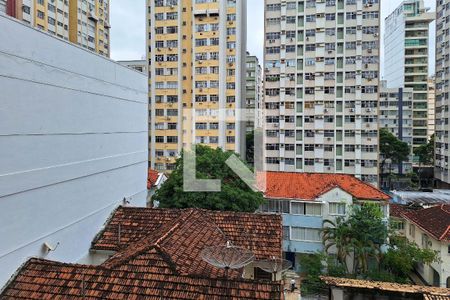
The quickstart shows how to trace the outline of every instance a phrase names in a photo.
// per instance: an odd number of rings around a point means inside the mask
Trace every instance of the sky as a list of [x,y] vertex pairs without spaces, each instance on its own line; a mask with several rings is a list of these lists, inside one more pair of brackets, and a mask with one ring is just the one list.
[[[145,26],[146,22],[146,0],[113,0],[111,3],[111,58],[115,60],[141,59],[145,57],[146,30]],[[247,32],[247,45],[248,51],[253,55],[257,55],[262,64],[263,59],[264,23],[264,0],[247,0],[247,21],[248,25]],[[390,14],[403,0],[382,0],[382,20]],[[430,27],[432,32],[430,40],[430,57],[434,57],[434,22]],[[435,0],[425,0],[425,6],[430,8],[435,12]],[[434,59],[430,59],[431,64],[430,69],[430,75],[434,73]],[[383,62],[381,69],[383,71]],[[383,50],[383,44],[381,48]]]

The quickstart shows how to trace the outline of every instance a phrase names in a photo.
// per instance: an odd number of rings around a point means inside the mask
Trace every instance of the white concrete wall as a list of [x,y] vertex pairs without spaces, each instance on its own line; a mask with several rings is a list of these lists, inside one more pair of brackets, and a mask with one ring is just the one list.
[[[28,257],[35,256],[75,263],[87,254],[92,240],[114,208],[126,197],[132,205],[145,206],[148,150],[147,91],[147,77],[93,53],[23,25],[8,17],[0,15],[0,271],[0,288]],[[43,242],[53,245],[60,243],[56,250],[48,254],[43,251]]]

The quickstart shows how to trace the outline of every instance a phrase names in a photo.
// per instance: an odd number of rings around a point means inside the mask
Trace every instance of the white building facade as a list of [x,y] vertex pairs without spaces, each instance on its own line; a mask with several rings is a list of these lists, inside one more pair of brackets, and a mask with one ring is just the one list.
[[[412,146],[415,148],[427,143],[429,135],[428,120],[428,67],[429,61],[428,57],[429,53],[429,25],[435,18],[434,13],[430,12],[425,8],[423,0],[405,0],[397,9],[386,18],[385,49],[385,77],[388,88],[413,88],[412,113],[411,120],[413,124]],[[417,163],[417,157],[414,162]]]
[[129,60],[125,61],[116,61],[120,64],[133,69],[140,72],[149,75],[147,74],[148,66],[148,62],[145,60]]
[[101,56],[32,28],[4,15],[0,15],[0,127],[0,286],[2,286],[25,260],[32,256],[68,262],[77,262],[87,255],[91,242],[115,207],[124,201],[136,206],[145,206],[148,152],[147,147],[148,118],[147,111],[147,78],[140,73],[131,70]]
[[378,179],[378,109],[380,5],[378,0],[359,0],[295,1],[265,0],[265,7],[265,118],[264,122],[265,152],[265,163],[267,171],[298,172],[341,173],[352,174],[376,186]]
[[406,174],[412,171],[412,154],[413,132],[413,122],[412,118],[413,112],[413,89],[400,87],[396,88],[387,88],[386,81],[382,81],[380,88],[379,123],[380,129],[385,128],[402,141],[407,143],[411,148],[411,153],[409,161],[403,162],[401,166],[393,166],[392,168],[394,173]]
[[444,0],[442,1],[437,1],[436,10],[436,60],[435,97],[436,113],[435,136],[435,178],[443,185],[450,186],[449,159],[450,140],[449,135],[450,129],[449,125],[450,113],[449,107],[450,101],[449,92],[450,94],[450,77],[449,73],[450,63],[448,59],[449,53],[447,46],[450,42],[450,38],[446,32],[450,29],[450,25],[447,21],[450,11],[450,0]]

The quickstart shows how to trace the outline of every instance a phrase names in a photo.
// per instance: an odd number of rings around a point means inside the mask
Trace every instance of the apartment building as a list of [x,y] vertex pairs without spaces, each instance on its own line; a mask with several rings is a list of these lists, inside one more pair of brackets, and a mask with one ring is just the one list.
[[436,95],[435,90],[435,77],[432,77],[428,79],[428,141],[435,132],[435,122],[436,114],[435,109],[436,111],[435,99]]
[[148,62],[145,60],[128,60],[126,61],[116,61],[120,64],[133,69],[142,73],[147,74],[148,66]]
[[295,1],[265,0],[265,7],[265,115],[265,157],[266,169],[271,171],[336,173],[352,174],[376,186],[378,177],[378,110],[380,5],[378,0],[357,0]]
[[247,132],[252,131],[255,127],[260,128],[262,127],[262,95],[263,91],[262,84],[262,70],[257,57],[250,55],[247,51],[246,66],[246,100],[245,107],[248,111],[249,116],[247,117],[252,120],[246,120],[246,128]]
[[449,108],[450,100],[449,96],[450,88],[450,60],[449,62],[450,53],[448,46],[450,42],[450,38],[447,33],[450,28],[450,23],[447,22],[447,19],[450,14],[450,0],[440,0],[436,2],[436,55],[435,100],[436,111],[435,136],[435,177],[438,181],[439,185],[450,186],[449,161],[449,149],[450,145],[449,134],[450,129],[449,124],[450,113]]
[[424,0],[406,0],[400,5],[386,19],[385,44],[385,77],[388,88],[413,88],[413,111],[412,116],[413,126],[412,147],[416,148],[421,145],[427,143],[429,135],[428,122],[428,83],[429,25],[435,18],[434,13],[429,12],[424,6]]
[[245,103],[246,28],[246,0],[204,0],[200,1],[160,0],[147,0],[148,9],[147,18],[149,75],[150,125],[149,145],[150,149],[150,167],[159,171],[173,170],[176,159],[183,148],[190,149],[195,144],[203,144],[245,154],[245,126],[240,115]]
[[387,82],[383,80],[380,86],[379,120],[379,127],[387,129],[399,139],[407,143],[411,148],[411,153],[409,161],[405,162],[398,166],[391,166],[391,170],[400,174],[406,174],[412,171],[412,163],[413,123],[412,117],[413,113],[413,89],[400,87],[394,88],[387,88]]
[[108,57],[110,56],[110,27],[109,23],[110,13],[109,0],[7,0],[7,13],[29,25],[81,46],[95,52]]
[[6,13],[6,0],[0,0],[0,13]]

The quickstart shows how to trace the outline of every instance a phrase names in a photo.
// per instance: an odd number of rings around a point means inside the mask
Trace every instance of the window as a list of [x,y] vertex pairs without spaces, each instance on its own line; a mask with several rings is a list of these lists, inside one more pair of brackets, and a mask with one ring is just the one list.
[[296,202],[292,201],[291,204],[291,212],[292,214],[301,215],[316,216],[320,216],[322,215],[322,211],[321,209],[322,205],[317,203],[312,203]]
[[45,17],[45,16],[44,12],[43,12],[39,10],[37,12],[37,17],[43,20]]
[[262,205],[260,209],[262,212],[279,213],[284,213],[288,214],[290,212],[289,209],[289,201],[285,200],[275,200],[269,199],[266,203]]
[[283,239],[285,240],[289,240],[290,238],[290,230],[289,226],[283,226]]
[[344,203],[329,203],[329,214],[332,215],[345,215],[346,213],[346,204]]
[[430,241],[428,236],[426,234],[422,234],[422,238],[421,245],[422,243],[422,248],[430,248],[432,244],[431,245],[431,241]]
[[294,240],[303,241],[316,242],[320,242],[321,240],[320,233],[320,229],[309,228],[299,227],[291,227],[291,239]]
[[391,221],[391,227],[396,230],[404,230],[404,222],[395,220],[396,221]]
[[415,237],[415,225],[411,224],[409,226],[409,234],[410,236]]

